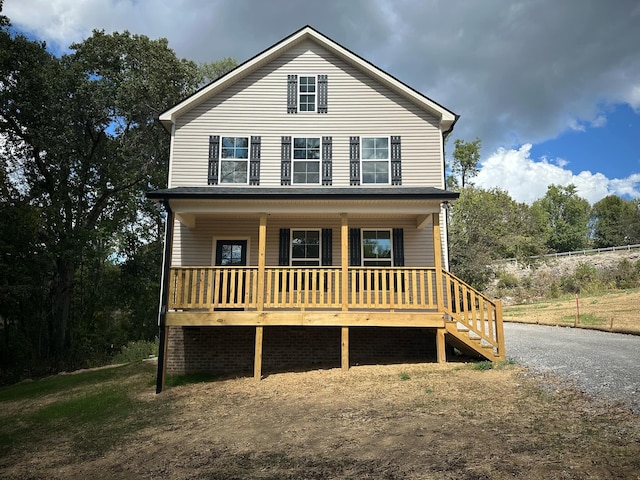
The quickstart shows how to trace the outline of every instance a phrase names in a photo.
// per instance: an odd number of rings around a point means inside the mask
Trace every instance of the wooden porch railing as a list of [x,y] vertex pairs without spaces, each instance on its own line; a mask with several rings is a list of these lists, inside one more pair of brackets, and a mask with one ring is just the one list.
[[171,268],[169,286],[169,310],[262,309],[319,309],[336,310],[344,307],[348,310],[384,310],[389,312],[407,310],[441,311],[445,319],[455,321],[469,331],[472,337],[480,339],[483,345],[492,347],[498,356],[504,356],[504,344],[501,305],[499,301],[492,301],[450,273],[443,270],[442,277],[438,280],[435,268],[417,267],[398,267],[386,268],[350,267],[348,273],[347,299],[342,299],[342,270],[338,267],[265,267],[263,305],[258,305],[258,267],[236,267],[189,266]]
[[503,333],[502,307],[499,300],[492,301],[464,282],[448,272],[443,271],[445,293],[444,298],[444,310],[450,319],[460,324],[471,332],[471,338],[478,338],[483,345],[490,346],[498,357],[505,358],[505,349]]
[[[435,282],[435,268],[409,267],[379,268],[353,267],[349,269],[347,309],[380,309],[392,311],[396,309],[433,310],[437,309],[437,294]],[[258,267],[171,267],[170,274],[169,309],[179,310],[192,309],[240,308],[257,309]],[[341,268],[337,267],[265,267],[264,308],[331,309],[341,308],[343,304]]]

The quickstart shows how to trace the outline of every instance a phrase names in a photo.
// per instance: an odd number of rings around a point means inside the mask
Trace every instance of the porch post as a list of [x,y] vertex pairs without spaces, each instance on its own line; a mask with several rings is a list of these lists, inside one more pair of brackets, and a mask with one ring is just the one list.
[[[348,288],[349,250],[348,242],[349,238],[348,217],[346,213],[341,213],[341,285],[342,307],[342,311],[347,311],[349,303],[348,300]],[[343,371],[348,371],[349,367],[349,327],[343,326],[341,330],[341,365]]]
[[348,311],[348,293],[349,291],[348,286],[349,252],[349,247],[348,243],[349,239],[349,229],[347,213],[342,213],[341,216],[341,285],[342,307],[342,311]]
[[343,326],[342,329],[342,337],[341,348],[342,346],[341,362],[342,370],[346,372],[349,368],[349,327]]
[[445,333],[445,328],[437,328],[436,342],[437,358],[437,363],[446,363],[446,356]]
[[257,291],[256,307],[258,311],[263,311],[264,307],[265,269],[266,234],[267,217],[266,213],[260,213],[259,234],[259,241],[258,268]]
[[439,213],[432,213],[433,236],[434,254],[434,263],[436,279],[436,296],[438,312],[444,312],[444,290],[442,274],[442,244],[440,226],[440,217]]
[[263,335],[263,326],[256,326],[255,345],[254,368],[254,378],[257,382],[261,379],[262,357]]

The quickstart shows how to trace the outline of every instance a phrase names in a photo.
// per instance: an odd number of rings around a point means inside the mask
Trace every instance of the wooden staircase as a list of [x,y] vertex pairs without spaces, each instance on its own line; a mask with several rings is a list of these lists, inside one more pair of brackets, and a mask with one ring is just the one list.
[[445,341],[451,346],[468,355],[484,358],[494,362],[506,360],[502,313],[502,307],[499,300],[491,300],[448,272],[444,272],[444,281]]

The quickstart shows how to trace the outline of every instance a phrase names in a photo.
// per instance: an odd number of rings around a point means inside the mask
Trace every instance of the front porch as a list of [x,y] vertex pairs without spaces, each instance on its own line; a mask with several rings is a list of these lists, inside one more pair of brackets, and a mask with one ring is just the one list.
[[399,267],[382,268],[348,267],[344,273],[341,268],[264,267],[261,273],[259,267],[172,267],[170,271],[166,324],[167,328],[182,327],[243,326],[255,327],[254,377],[258,380],[262,374],[262,355],[264,328],[289,326],[312,327],[341,327],[341,364],[344,371],[350,367],[349,327],[413,327],[436,331],[437,362],[446,362],[446,343],[494,361],[505,359],[501,307],[500,302],[488,299],[446,271],[433,268]]
[[[253,263],[241,255],[242,264],[225,265],[216,254],[209,265],[188,264],[171,266],[173,241],[166,250],[160,323],[161,347],[157,390],[163,389],[169,333],[188,330],[251,329],[254,378],[261,379],[266,330],[267,346],[271,331],[296,328],[320,332],[329,328],[332,332],[329,336],[339,349],[341,368],[346,371],[351,364],[350,337],[367,329],[388,330],[410,329],[418,339],[426,333],[429,337],[429,348],[438,362],[447,362],[447,344],[463,352],[496,361],[505,359],[501,304],[484,296],[443,268],[442,234],[440,228],[440,204],[430,198],[418,207],[408,207],[403,201],[382,199],[367,200],[367,205],[358,205],[356,211],[343,213],[322,211],[313,215],[305,214],[305,225],[315,221],[316,229],[323,228],[322,245],[336,247],[334,260],[322,261],[315,265],[291,266],[286,254],[289,240],[280,243],[280,255],[278,259],[278,232],[302,211],[312,210],[312,204],[301,206],[301,200],[275,213],[260,213],[259,208],[277,209],[266,202],[261,205],[237,202],[233,207],[240,212],[233,219],[226,204],[218,213],[211,213],[214,207],[192,201],[169,211],[168,226],[180,225],[181,261],[194,261],[187,254],[204,251],[185,247],[185,243],[203,245],[207,240],[204,231],[247,231],[254,249]],[[402,232],[393,246],[393,259],[384,266],[360,266],[359,236],[351,235],[355,227],[366,225],[371,219],[394,227],[391,237],[396,240],[396,225],[404,226],[405,254],[411,256],[408,262],[400,255],[396,258],[396,247],[402,246]],[[330,234],[324,242],[324,229],[329,224],[336,232],[332,243]],[[227,245],[232,232],[221,240],[214,240],[214,245]],[[416,266],[420,257],[434,263],[428,266]],[[314,347],[301,343],[300,352]],[[166,238],[173,239],[174,235],[170,228]],[[287,262],[274,266],[274,260]],[[402,342],[395,344],[402,350]]]

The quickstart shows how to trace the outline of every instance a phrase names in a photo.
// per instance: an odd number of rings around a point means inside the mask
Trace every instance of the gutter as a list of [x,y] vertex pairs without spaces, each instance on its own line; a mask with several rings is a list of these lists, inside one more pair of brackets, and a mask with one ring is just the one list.
[[165,373],[166,349],[167,337],[166,318],[169,296],[168,292],[170,268],[172,254],[172,250],[174,222],[174,214],[170,206],[168,198],[161,201],[167,212],[165,231],[162,282],[159,315],[158,319],[159,329],[159,343],[158,360],[156,384],[156,394],[161,393],[164,387]]

